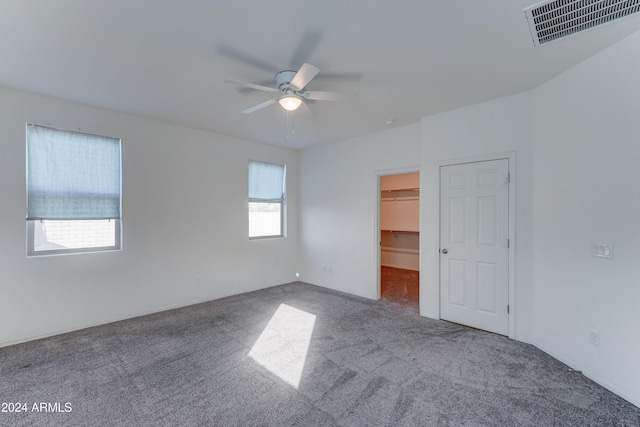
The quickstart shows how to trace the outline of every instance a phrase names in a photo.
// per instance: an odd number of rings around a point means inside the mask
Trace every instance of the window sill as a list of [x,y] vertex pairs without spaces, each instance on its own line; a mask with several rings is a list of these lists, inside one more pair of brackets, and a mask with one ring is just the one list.
[[27,254],[27,258],[36,258],[45,257],[60,256],[71,255],[90,254],[110,252],[121,252],[123,248],[111,247],[106,247],[104,248],[83,248],[77,249],[55,250],[51,250],[35,251]]
[[272,236],[263,236],[249,237],[250,242],[251,241],[262,240],[270,240],[281,239],[285,239],[286,237],[282,235],[276,235]]

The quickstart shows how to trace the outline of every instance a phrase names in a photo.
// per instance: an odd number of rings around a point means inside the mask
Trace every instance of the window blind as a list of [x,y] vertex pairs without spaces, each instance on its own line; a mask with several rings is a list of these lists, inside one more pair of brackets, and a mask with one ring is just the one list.
[[68,131],[64,131],[37,125],[27,125],[27,220],[68,220],[119,219],[121,215],[121,168],[121,139]]
[[248,176],[249,182],[249,201],[259,201],[282,202],[284,199],[284,182],[285,166],[283,165],[256,161],[249,161],[249,172]]

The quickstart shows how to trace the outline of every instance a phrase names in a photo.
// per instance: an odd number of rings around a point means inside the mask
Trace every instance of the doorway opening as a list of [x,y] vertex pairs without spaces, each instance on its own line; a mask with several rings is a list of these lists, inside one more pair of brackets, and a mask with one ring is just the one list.
[[379,200],[379,255],[380,299],[391,302],[413,307],[417,312],[419,308],[419,274],[420,257],[419,248],[420,232],[419,225],[420,183],[419,172],[411,172],[391,175],[383,175],[379,177],[379,187],[380,191]]

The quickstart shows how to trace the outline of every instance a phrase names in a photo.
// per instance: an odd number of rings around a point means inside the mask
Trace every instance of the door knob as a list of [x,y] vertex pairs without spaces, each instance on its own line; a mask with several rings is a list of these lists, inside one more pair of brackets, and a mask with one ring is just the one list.
[[446,254],[448,253],[448,249],[445,248],[441,250],[442,254]]

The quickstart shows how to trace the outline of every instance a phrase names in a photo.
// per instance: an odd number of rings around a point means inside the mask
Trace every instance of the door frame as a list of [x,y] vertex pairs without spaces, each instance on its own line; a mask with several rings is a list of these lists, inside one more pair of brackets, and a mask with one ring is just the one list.
[[516,238],[515,233],[516,167],[516,153],[512,151],[510,152],[451,159],[437,162],[438,180],[438,188],[437,192],[438,196],[438,206],[435,212],[436,217],[435,221],[437,225],[437,245],[435,249],[437,256],[437,261],[433,267],[436,269],[435,276],[437,279],[437,285],[435,291],[438,300],[437,309],[437,318],[440,319],[440,307],[442,303],[441,286],[440,262],[441,234],[441,220],[440,216],[441,208],[441,171],[442,167],[462,164],[505,159],[508,159],[508,169],[510,178],[508,186],[509,195],[508,198],[508,234],[509,238],[508,259],[508,290],[509,294],[508,333],[509,338],[515,339],[516,321],[516,297],[515,274]]
[[[380,217],[381,203],[381,189],[380,182],[382,176],[396,175],[417,172],[421,174],[420,166],[418,165],[405,167],[377,170],[375,172],[375,195],[374,199],[376,203],[374,211],[375,215],[374,222],[374,246],[376,265],[376,288],[375,293],[377,301],[381,299],[381,233]],[[420,219],[420,230],[422,227],[422,216]]]

